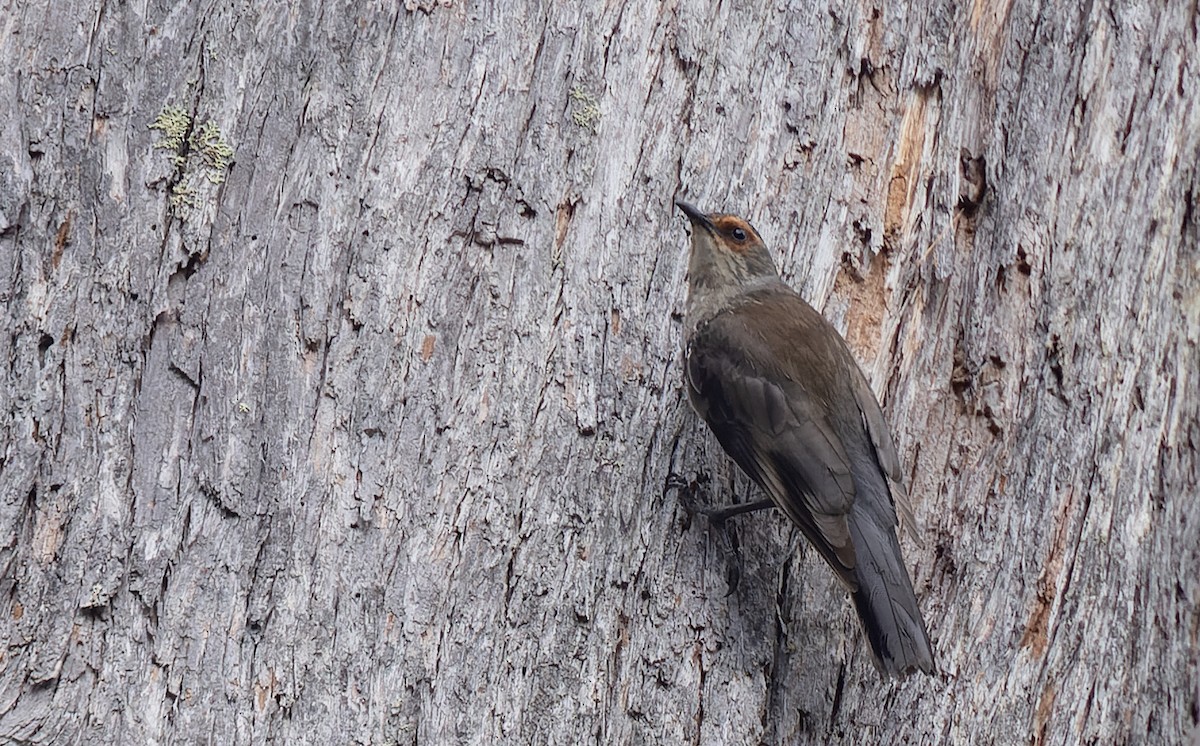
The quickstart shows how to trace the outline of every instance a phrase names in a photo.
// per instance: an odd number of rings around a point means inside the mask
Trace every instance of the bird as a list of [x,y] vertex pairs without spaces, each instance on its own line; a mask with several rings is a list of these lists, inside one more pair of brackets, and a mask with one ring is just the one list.
[[724,450],[769,498],[706,512],[715,520],[762,508],[777,507],[796,525],[851,595],[876,666],[884,676],[901,678],[917,670],[933,675],[936,669],[928,634],[898,542],[897,525],[913,526],[898,455],[879,403],[841,334],[782,279],[759,233],[746,220],[728,213],[706,214],[684,200],[675,201],[691,223],[687,300],[684,313],[685,385],[691,405],[715,435]]

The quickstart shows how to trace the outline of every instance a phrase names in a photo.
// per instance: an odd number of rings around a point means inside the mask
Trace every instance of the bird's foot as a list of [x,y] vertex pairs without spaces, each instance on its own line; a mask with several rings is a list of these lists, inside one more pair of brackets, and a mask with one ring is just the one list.
[[[680,475],[672,473],[668,475],[664,489],[664,495],[672,491],[678,492],[680,505],[688,516],[702,515],[706,517],[711,527],[715,528],[725,561],[727,588],[727,597],[735,592],[739,584],[741,573],[741,562],[740,547],[736,534],[727,522],[727,518],[759,508],[757,503],[732,505],[719,507],[704,506],[697,503],[695,497],[703,488],[701,479],[689,481]],[[766,503],[760,507],[769,507],[770,501],[760,501]]]

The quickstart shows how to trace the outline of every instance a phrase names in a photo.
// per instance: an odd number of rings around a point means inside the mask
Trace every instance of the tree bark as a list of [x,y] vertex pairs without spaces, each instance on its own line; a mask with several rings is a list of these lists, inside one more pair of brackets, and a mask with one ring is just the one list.
[[[933,4],[542,3],[96,3],[29,0],[0,13],[0,359],[7,382],[0,397],[0,740],[22,743],[853,743],[1177,743],[1196,736],[1200,713],[1200,210],[1200,98],[1196,4]],[[903,543],[941,672],[891,683],[876,674],[847,598],[828,570],[778,514],[733,518],[740,559],[663,487],[670,473],[701,481],[708,502],[758,499],[683,399],[680,343],[687,243],[675,196],[752,220],[790,281],[844,332],[882,399],[905,463],[923,543]],[[727,593],[732,562],[742,582]]]

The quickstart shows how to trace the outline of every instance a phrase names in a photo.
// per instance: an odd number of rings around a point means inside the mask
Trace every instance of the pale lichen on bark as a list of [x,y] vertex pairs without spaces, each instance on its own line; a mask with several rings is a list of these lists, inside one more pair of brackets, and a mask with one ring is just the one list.
[[154,148],[168,150],[175,172],[170,189],[170,206],[178,213],[184,215],[199,205],[195,182],[199,178],[214,186],[222,185],[233,163],[234,151],[216,123],[210,119],[199,123],[183,108],[174,105],[165,107],[147,127],[161,133],[163,138],[154,144]]

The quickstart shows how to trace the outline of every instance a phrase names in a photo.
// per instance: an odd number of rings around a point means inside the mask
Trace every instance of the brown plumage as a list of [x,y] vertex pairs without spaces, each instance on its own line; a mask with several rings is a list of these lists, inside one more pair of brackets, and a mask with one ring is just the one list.
[[918,669],[932,674],[934,665],[928,637],[896,537],[897,507],[911,526],[899,462],[880,406],[840,334],[817,312],[781,280],[759,234],[747,222],[728,214],[706,215],[685,202],[677,202],[693,224],[686,313],[686,378],[690,400],[725,450],[801,530],[852,595],[878,668],[893,677]]

